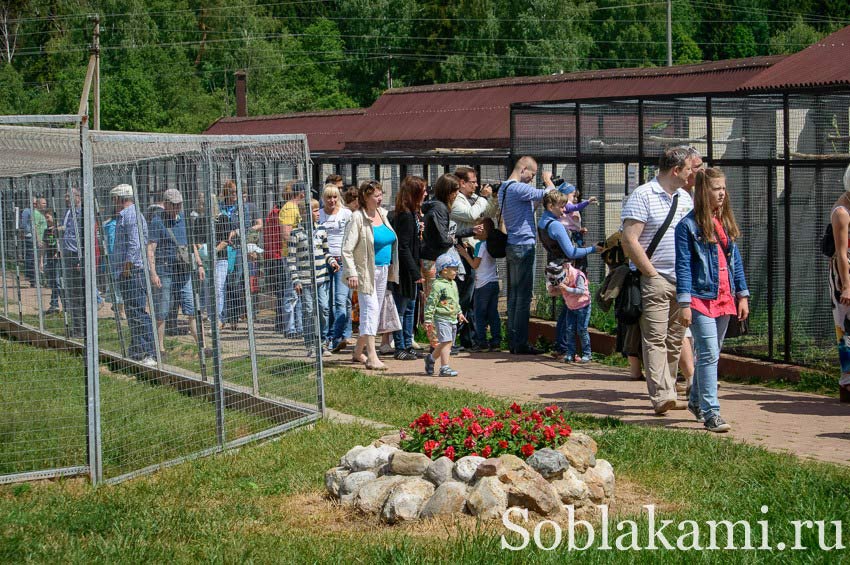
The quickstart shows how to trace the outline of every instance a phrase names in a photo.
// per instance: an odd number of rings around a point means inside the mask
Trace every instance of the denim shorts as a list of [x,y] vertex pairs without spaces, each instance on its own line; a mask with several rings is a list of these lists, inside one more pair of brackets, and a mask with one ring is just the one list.
[[[187,315],[194,315],[194,303],[192,290],[189,277],[184,276],[164,275],[160,275],[161,288],[153,288],[155,308],[157,320],[160,321],[167,319],[173,303],[172,300],[177,299],[182,312]],[[175,285],[181,285],[179,288]]]

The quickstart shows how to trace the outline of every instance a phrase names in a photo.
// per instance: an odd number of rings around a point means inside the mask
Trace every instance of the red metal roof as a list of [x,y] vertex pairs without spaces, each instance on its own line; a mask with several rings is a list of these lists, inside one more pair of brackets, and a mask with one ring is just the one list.
[[214,123],[205,133],[216,134],[307,133],[311,151],[353,150],[432,149],[437,147],[506,148],[510,143],[510,104],[520,102],[563,101],[580,99],[718,93],[731,93],[761,72],[782,60],[784,56],[767,56],[670,67],[604,70],[535,77],[519,77],[392,89],[387,91],[368,109],[364,109],[240,118],[223,118]]
[[349,137],[365,111],[364,109],[341,110],[244,117],[227,117],[217,120],[203,133],[215,135],[247,135],[293,133],[305,133],[308,138],[308,145],[311,151],[335,151],[344,149],[345,139]]
[[828,86],[850,86],[850,25],[799,52],[789,56],[751,79],[740,88],[745,91],[758,90],[770,90],[823,87]]
[[508,147],[510,135],[510,104],[518,102],[576,100],[589,98],[692,94],[734,92],[740,85],[782,58],[774,56],[724,61],[668,68],[628,69],[583,72],[541,77],[524,77],[396,89],[385,92],[367,111],[355,135],[346,140],[346,149],[376,149],[396,146],[465,147]]

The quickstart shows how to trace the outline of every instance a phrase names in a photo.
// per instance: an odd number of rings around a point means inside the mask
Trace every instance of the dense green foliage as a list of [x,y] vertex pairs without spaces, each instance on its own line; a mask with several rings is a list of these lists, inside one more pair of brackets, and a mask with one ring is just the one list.
[[[234,71],[245,68],[249,74],[249,110],[253,115],[370,105],[391,80],[393,86],[594,69],[666,64],[666,3],[625,0],[460,0],[452,3],[444,0],[289,0],[278,2],[251,0],[5,0],[0,7],[0,113],[75,113],[88,59],[92,25],[85,15],[98,12],[102,18],[102,126],[107,129],[198,132],[218,117],[235,113],[233,95]],[[673,0],[673,59],[679,63],[797,51],[829,32],[850,23],[850,4],[837,0],[745,0],[737,1]]]

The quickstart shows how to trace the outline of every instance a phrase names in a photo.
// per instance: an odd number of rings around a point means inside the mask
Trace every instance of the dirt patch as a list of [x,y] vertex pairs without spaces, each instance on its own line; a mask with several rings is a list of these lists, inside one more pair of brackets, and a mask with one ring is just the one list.
[[[253,531],[263,531],[267,533],[280,533],[282,525],[289,529],[322,536],[330,533],[334,535],[355,538],[393,532],[409,536],[440,539],[450,539],[464,535],[485,532],[500,534],[505,531],[500,521],[479,522],[475,517],[467,515],[456,515],[389,526],[381,522],[378,516],[364,514],[331,498],[323,491],[313,491],[302,494],[269,498],[263,506],[267,507],[269,520],[258,521],[248,527]],[[662,501],[643,485],[618,478],[615,500],[609,507],[609,519],[622,519],[639,516],[643,511],[643,505],[654,504],[658,514],[668,514],[684,510],[682,505]],[[529,524],[533,524],[543,519],[530,514]],[[560,519],[554,519],[559,523],[566,524],[566,514]]]

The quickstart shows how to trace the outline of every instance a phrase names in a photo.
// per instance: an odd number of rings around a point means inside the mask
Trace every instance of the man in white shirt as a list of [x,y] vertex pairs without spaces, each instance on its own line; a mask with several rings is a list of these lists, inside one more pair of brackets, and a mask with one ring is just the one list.
[[[491,199],[492,189],[488,184],[480,190],[479,194],[475,194],[478,184],[477,175],[475,169],[464,166],[458,166],[453,173],[460,179],[460,190],[451,207],[450,219],[455,221],[458,231],[474,227],[477,221],[484,216],[492,215],[492,209],[495,199]],[[473,300],[475,284],[475,272],[466,260],[461,258],[466,272],[463,278],[456,280],[458,288],[460,305],[462,311],[469,322],[461,327],[459,334],[460,345],[465,348],[471,348],[476,343],[473,314]],[[467,247],[467,251],[471,253],[475,244],[474,239],[470,237],[463,242]]]
[[[631,267],[640,271],[643,314],[640,321],[642,335],[643,357],[648,391],[655,413],[659,415],[677,407],[675,383],[678,361],[685,329],[678,321],[679,309],[676,298],[675,251],[675,229],[678,222],[693,209],[693,202],[685,187],[691,174],[692,161],[686,147],[676,147],[665,150],[660,158],[657,176],[649,182],[638,187],[630,196],[622,211],[624,248],[631,259]],[[649,258],[646,252],[674,204],[676,208],[671,222]]]

